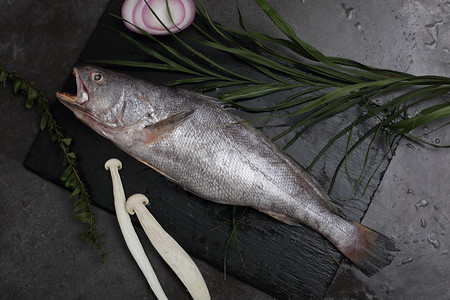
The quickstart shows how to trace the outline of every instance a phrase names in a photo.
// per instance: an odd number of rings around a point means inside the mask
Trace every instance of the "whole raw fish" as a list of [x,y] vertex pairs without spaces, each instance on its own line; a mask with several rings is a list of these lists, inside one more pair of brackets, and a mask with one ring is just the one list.
[[364,273],[370,276],[391,262],[393,258],[391,251],[396,251],[394,240],[376,232],[358,223],[344,219],[335,212],[328,197],[302,168],[280,150],[260,132],[237,116],[223,109],[217,100],[190,91],[151,84],[146,81],[93,66],[74,67],[78,94],[57,93],[58,99],[71,110],[83,122],[140,161],[164,175],[189,191],[207,200],[232,205],[249,206],[288,224],[302,223],[319,232],[333,244]]

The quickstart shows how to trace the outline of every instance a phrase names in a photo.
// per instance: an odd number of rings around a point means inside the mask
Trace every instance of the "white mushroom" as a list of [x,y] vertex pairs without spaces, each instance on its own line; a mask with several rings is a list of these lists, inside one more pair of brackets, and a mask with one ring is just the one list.
[[166,262],[170,266],[186,287],[194,300],[203,300],[210,299],[209,291],[201,274],[194,262],[178,243],[164,230],[145,206],[148,202],[147,197],[141,194],[134,194],[128,198],[126,205],[127,211],[131,214],[136,214],[143,228],[154,247]]
[[126,199],[121,180],[118,172],[122,167],[122,163],[117,159],[110,159],[105,164],[105,169],[110,170],[112,179],[115,209],[119,225],[127,245],[131,253],[147,280],[151,288],[158,299],[162,300],[167,298],[162,288],[150,263],[140,242],[133,226],[129,215],[126,210]]

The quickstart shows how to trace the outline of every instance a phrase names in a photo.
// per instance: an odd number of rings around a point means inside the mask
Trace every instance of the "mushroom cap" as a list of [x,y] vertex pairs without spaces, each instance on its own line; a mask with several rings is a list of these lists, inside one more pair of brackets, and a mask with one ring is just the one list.
[[109,170],[113,168],[118,168],[116,169],[120,170],[122,169],[122,165],[121,161],[115,158],[111,158],[113,159],[109,159],[104,165],[106,170]]
[[144,206],[148,204],[149,202],[148,198],[145,195],[141,194],[134,194],[127,199],[126,206],[126,210],[127,210],[129,214],[134,215],[135,211],[135,208],[140,205]]

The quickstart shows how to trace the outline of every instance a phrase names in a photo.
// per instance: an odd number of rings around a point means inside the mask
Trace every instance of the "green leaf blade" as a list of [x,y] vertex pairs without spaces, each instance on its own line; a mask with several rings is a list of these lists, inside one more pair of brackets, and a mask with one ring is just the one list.
[[77,185],[74,189],[70,197],[72,198],[77,196],[81,193],[82,189],[81,185]]
[[75,217],[79,222],[90,224],[91,222],[91,214],[88,212],[82,212],[75,215]]
[[68,165],[70,166],[67,166],[65,170],[61,176],[61,181],[66,182],[69,177],[73,172],[73,170],[72,166]]
[[423,110],[415,117],[395,123],[390,126],[396,129],[400,129],[407,132],[436,120],[450,118],[450,103],[445,103],[443,104],[436,105]]
[[[72,140],[72,138],[67,137],[65,138],[64,138],[61,140],[63,143],[64,144],[67,146],[69,146],[71,144]],[[75,154],[73,154],[73,159],[75,158]],[[72,151],[71,153],[73,153]]]
[[44,112],[43,113],[41,119],[40,125],[40,129],[43,130],[46,128],[48,123],[49,117],[50,116],[48,112],[46,111]]
[[22,83],[22,81],[20,80],[15,80],[13,83],[13,90],[15,94],[17,94],[19,90]]
[[277,85],[255,85],[247,87],[235,89],[233,92],[221,95],[220,99],[225,102],[231,102],[237,100],[249,99],[263,96],[271,94],[276,92],[293,89],[299,87],[299,85]]

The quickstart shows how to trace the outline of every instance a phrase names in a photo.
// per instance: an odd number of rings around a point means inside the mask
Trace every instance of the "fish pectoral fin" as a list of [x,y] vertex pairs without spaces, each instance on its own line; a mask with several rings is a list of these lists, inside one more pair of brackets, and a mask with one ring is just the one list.
[[149,144],[160,138],[165,135],[173,131],[180,126],[190,118],[195,111],[196,110],[191,110],[184,112],[171,116],[156,123],[147,126],[141,131],[142,139],[144,144]]
[[298,226],[299,224],[298,222],[291,218],[286,216],[287,215],[272,212],[262,211],[260,211],[268,215],[277,220],[289,225],[294,226]]

